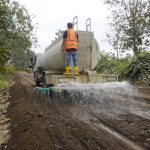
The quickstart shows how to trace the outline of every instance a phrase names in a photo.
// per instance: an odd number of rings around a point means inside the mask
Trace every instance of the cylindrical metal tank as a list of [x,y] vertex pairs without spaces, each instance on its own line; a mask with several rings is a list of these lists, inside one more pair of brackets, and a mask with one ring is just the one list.
[[44,70],[59,71],[64,71],[65,67],[65,63],[62,51],[61,50],[62,40],[60,40],[56,43],[55,41],[56,44],[50,45],[45,51],[42,62],[42,66]]
[[[78,54],[78,58],[79,70],[85,69],[88,70],[92,70],[97,64],[99,60],[100,56],[100,52],[99,47],[93,33],[92,32],[82,31],[78,31],[79,37]],[[61,52],[62,38],[60,38],[55,41],[47,48],[46,49],[44,54],[42,58],[42,67],[47,71],[64,71],[65,69],[65,62],[62,51]],[[73,66],[73,63],[71,63],[71,66]]]

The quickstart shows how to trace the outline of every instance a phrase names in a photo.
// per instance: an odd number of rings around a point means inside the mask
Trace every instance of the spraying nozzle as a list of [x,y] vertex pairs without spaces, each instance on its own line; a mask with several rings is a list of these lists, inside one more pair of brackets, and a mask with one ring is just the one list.
[[46,93],[48,93],[53,90],[52,87],[37,87],[32,90],[34,91]]

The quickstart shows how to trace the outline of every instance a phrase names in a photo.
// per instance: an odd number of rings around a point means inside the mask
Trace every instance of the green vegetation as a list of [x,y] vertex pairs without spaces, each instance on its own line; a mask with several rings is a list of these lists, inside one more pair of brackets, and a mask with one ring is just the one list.
[[8,83],[7,81],[0,79],[0,89],[2,89],[6,87],[7,87]]
[[32,19],[33,19],[32,15],[29,15],[28,11],[26,10],[24,6],[21,5],[16,1],[1,0],[0,3],[0,64],[2,65],[6,64],[9,59],[9,63],[13,65],[16,68],[22,67],[26,66],[29,61],[29,57],[34,55],[34,52],[29,49],[33,46],[32,45],[36,46],[37,40],[34,31],[35,28],[32,23]]
[[4,74],[6,71],[6,67],[2,65],[0,65],[0,74]]
[[98,73],[115,74],[116,74],[119,76],[119,80],[127,80],[134,84],[150,86],[150,52],[143,52],[136,56],[127,56],[121,59],[119,59],[111,56],[110,57],[108,53],[102,53],[101,56],[100,60],[98,64],[95,69]]
[[34,56],[35,54],[31,49],[32,46],[36,46],[37,42],[37,39],[35,33],[34,34],[35,30],[36,29],[32,23],[33,16],[29,14],[25,7],[19,4],[17,1],[1,0],[0,3],[0,88],[2,88],[6,87],[7,83],[9,82],[9,78],[14,74],[16,69],[25,68],[29,65],[29,62],[30,58]]
[[141,85],[143,85],[150,86],[150,52],[145,52],[140,54],[136,57],[133,57],[132,61],[131,61],[126,69],[125,68],[124,75],[125,79],[129,80],[130,82],[135,83]]
[[142,52],[150,46],[150,37],[149,39],[150,33],[150,4],[149,0],[143,0],[145,1],[139,0],[104,0],[106,5],[108,5],[110,10],[111,10],[110,22],[110,26],[112,30],[111,32],[107,33],[107,36],[111,45],[112,45],[117,52],[117,53],[125,51],[131,51],[136,55],[137,55]]
[[100,59],[100,60],[98,64],[95,69],[98,73],[113,74],[115,74],[119,76],[119,80],[122,80],[123,79],[122,75],[124,71],[127,67],[128,66],[128,62],[131,61],[131,56],[126,56],[125,58],[119,59],[113,56],[111,56],[107,53],[102,53]]
[[15,74],[15,72],[16,72],[14,67],[11,65],[6,65],[8,66],[4,65],[6,66],[0,65],[0,89],[2,89],[6,87],[7,87],[9,81],[11,76]]
[[7,87],[8,81],[8,76],[6,76],[6,75],[1,73],[0,76],[0,89],[2,89],[6,87]]
[[[109,15],[111,32],[107,33],[106,32],[107,38],[107,39],[112,46],[114,50],[117,54],[117,58],[115,57],[110,56],[106,53],[101,54],[101,59],[95,69],[99,72],[102,73],[107,73],[116,74],[119,76],[119,80],[128,80],[132,83],[134,84],[150,86],[150,54],[149,52],[145,52],[150,46],[150,10],[150,5],[149,0],[143,0],[145,1],[137,0],[103,0],[104,2],[109,8],[111,12],[110,17]],[[131,51],[133,54],[133,56],[127,56],[123,58],[120,58],[119,54],[124,55],[123,53],[128,51]]]
[[15,73],[15,69],[12,65],[8,65],[7,67],[6,65],[6,74],[14,74]]

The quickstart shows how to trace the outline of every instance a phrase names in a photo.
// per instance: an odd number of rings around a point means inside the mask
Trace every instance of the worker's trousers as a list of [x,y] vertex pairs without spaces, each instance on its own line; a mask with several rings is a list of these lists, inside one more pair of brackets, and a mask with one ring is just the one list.
[[66,51],[66,66],[70,66],[71,59],[71,55],[73,60],[74,66],[78,66],[78,57],[76,49],[75,51]]

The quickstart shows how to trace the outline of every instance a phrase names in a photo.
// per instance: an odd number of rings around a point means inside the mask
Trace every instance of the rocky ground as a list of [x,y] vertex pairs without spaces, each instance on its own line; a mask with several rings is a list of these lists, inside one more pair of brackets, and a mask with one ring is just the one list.
[[[5,139],[9,140],[2,143],[7,143],[6,145],[8,150],[97,150],[146,150],[150,149],[150,92],[147,88],[146,93],[138,92],[132,97],[125,94],[118,96],[114,99],[114,97],[106,97],[106,100],[98,101],[87,103],[81,101],[74,103],[66,98],[61,96],[56,98],[52,97],[43,97],[43,95],[39,95],[33,91],[34,86],[33,83],[33,78],[32,74],[22,73],[18,73],[14,80],[15,84],[10,88],[10,97],[4,103],[4,108],[8,104],[7,112],[3,112],[6,119],[2,124],[0,121],[0,127],[2,131],[3,129],[1,125],[5,124],[5,128],[8,128],[8,132],[10,129],[10,137]],[[109,102],[112,102],[111,106],[116,107],[117,111],[113,111],[110,107]],[[130,99],[134,99],[134,103],[128,103]],[[117,101],[119,102],[119,107],[113,104]],[[120,102],[120,97],[124,100]],[[123,109],[125,105],[128,109]],[[103,101],[105,105],[100,104]],[[0,103],[3,103],[2,99]]]

